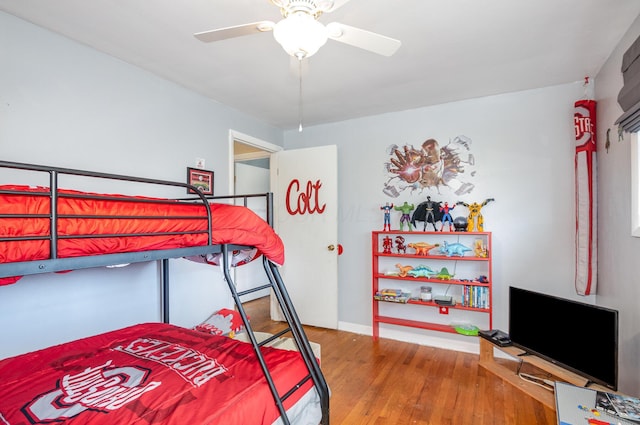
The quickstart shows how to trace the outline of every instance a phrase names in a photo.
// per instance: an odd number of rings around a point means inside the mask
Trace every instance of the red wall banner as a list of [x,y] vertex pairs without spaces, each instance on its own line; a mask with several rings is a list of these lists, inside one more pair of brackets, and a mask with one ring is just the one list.
[[576,148],[575,159],[576,225],[576,263],[575,284],[576,292],[581,295],[595,295],[597,280],[597,198],[596,165],[596,102],[592,100],[581,100],[575,102],[574,117]]

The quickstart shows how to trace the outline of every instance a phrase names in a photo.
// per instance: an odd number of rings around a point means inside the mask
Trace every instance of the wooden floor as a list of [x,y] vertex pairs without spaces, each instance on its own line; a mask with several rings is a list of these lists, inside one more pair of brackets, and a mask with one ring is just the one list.
[[[347,332],[310,327],[304,327],[309,339],[321,345],[321,367],[331,390],[330,409],[330,420],[332,425],[345,424],[381,424],[488,425],[547,425],[556,424],[555,412],[482,369],[478,365],[478,355],[440,349],[385,339],[374,341],[372,337]],[[245,307],[255,331],[272,332],[282,328],[282,324],[269,319],[269,297],[245,303]]]

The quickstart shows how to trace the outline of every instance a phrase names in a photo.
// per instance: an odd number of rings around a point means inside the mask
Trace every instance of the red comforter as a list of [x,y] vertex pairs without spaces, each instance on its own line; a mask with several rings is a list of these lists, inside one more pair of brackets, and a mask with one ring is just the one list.
[[[199,246],[207,244],[207,229],[206,210],[203,205],[169,200],[158,203],[139,202],[149,198],[114,195],[102,195],[116,198],[116,200],[75,197],[58,197],[58,258]],[[213,224],[212,238],[213,244],[229,243],[256,247],[263,254],[273,262],[280,265],[284,263],[284,247],[281,240],[264,220],[245,207],[222,204],[210,204]],[[3,185],[0,190],[28,190],[30,194],[0,194],[0,214],[33,214],[48,215],[50,211],[50,198],[35,193],[46,193],[49,188]],[[50,253],[48,240],[0,241],[0,263],[49,259]],[[46,236],[50,234],[50,220],[46,218],[0,217],[0,238],[15,236]],[[163,232],[192,232],[205,230],[205,233],[119,237],[107,235],[121,234],[136,235]],[[59,194],[83,196],[87,193],[60,189]],[[0,279],[0,284],[11,283],[17,279]],[[94,217],[82,218],[77,215],[89,215]],[[81,235],[93,235],[88,239]],[[127,218],[115,218],[122,215]]]
[[[166,324],[148,323],[125,328],[0,361],[0,424],[50,423],[67,420],[69,424],[145,424],[225,424],[271,424],[279,414],[251,346],[228,338],[210,335]],[[308,373],[298,352],[264,348],[266,362],[282,395]],[[285,409],[296,402],[312,386],[310,381],[285,401]]]

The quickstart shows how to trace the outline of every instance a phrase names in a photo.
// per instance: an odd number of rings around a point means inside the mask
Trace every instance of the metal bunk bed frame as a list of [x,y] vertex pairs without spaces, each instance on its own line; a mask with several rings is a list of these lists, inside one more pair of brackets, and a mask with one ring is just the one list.
[[[0,161],[0,168],[35,171],[49,173],[49,192],[27,192],[31,195],[50,197],[51,208],[49,214],[41,216],[30,214],[1,214],[5,218],[46,218],[50,220],[50,235],[41,237],[0,237],[1,242],[35,239],[49,239],[51,255],[50,259],[9,263],[0,263],[0,278],[98,267],[137,262],[161,261],[161,315],[164,323],[169,323],[169,259],[210,254],[222,253],[223,274],[242,320],[284,425],[290,425],[283,402],[311,379],[319,397],[322,413],[321,425],[329,425],[329,389],[280,274],[277,265],[262,255],[263,266],[268,279],[268,283],[246,291],[238,292],[230,273],[229,252],[245,246],[230,244],[212,245],[212,219],[209,201],[220,199],[243,199],[245,208],[249,197],[265,197],[267,206],[267,223],[273,227],[273,193],[231,196],[205,196],[193,186],[185,183],[63,168],[4,161]],[[207,210],[208,244],[194,247],[63,258],[57,256],[57,241],[64,236],[57,235],[57,201],[60,195],[58,191],[58,179],[59,175],[66,175],[141,183],[164,186],[182,187],[194,191],[195,198],[180,198],[174,200],[202,202]],[[262,347],[287,333],[291,334],[309,373],[295,385],[283,394],[279,394],[261,351]],[[257,341],[240,297],[264,289],[271,289],[279,304],[287,324],[284,329],[261,342]],[[19,194],[24,192],[13,190],[0,190],[1,194]],[[136,202],[163,202],[159,200],[142,198]],[[101,235],[105,237],[150,235],[146,234],[130,235]],[[177,234],[173,233],[151,233],[155,236]],[[82,195],[71,196],[93,198],[91,194]],[[99,199],[109,199],[108,196],[100,195]]]

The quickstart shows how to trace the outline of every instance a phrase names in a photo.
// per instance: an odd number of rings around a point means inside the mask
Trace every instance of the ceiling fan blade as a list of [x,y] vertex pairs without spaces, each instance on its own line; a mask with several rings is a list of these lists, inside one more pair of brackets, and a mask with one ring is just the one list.
[[270,21],[260,21],[257,22],[207,31],[197,33],[193,34],[196,38],[204,42],[212,42],[248,35],[256,33],[269,31],[273,30],[275,23]]
[[322,10],[324,12],[322,13],[327,13],[332,12],[345,4],[351,0],[322,0],[318,1],[318,8]]
[[361,29],[334,22],[326,25],[330,38],[337,41],[382,55],[387,56],[393,55],[401,45],[400,41],[395,39]]

